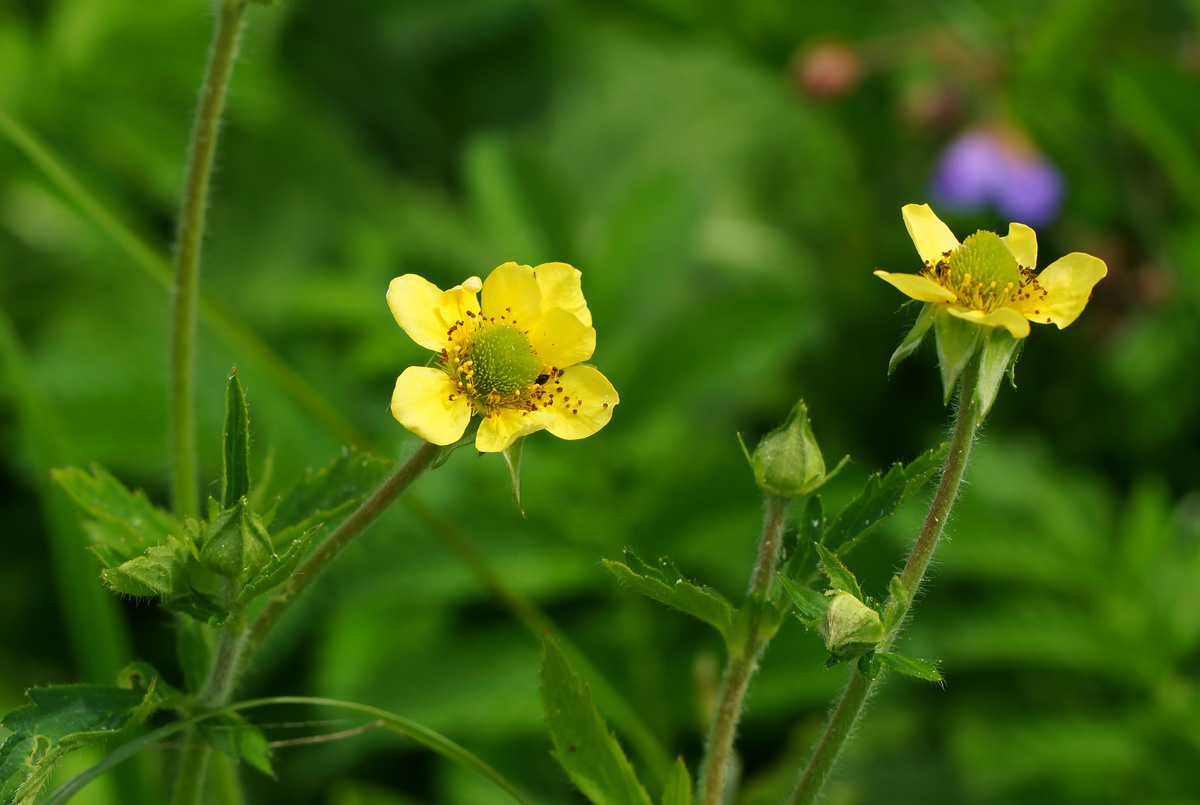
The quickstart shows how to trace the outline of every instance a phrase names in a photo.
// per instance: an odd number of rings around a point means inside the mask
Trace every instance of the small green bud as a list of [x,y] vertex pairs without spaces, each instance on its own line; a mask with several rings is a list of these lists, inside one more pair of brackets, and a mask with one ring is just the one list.
[[831,652],[831,658],[840,661],[851,659],[874,649],[884,637],[884,631],[879,613],[849,593],[839,592],[832,599],[823,619],[818,626],[818,630],[824,637],[827,649]]
[[754,473],[756,483],[765,493],[790,498],[807,494],[823,484],[840,469],[845,460],[827,475],[824,460],[811,426],[806,405],[801,401],[796,405],[783,425],[762,438],[752,455],[743,447]]
[[264,567],[273,555],[271,539],[260,518],[249,509],[243,497],[235,506],[222,512],[205,530],[199,549],[198,557],[201,563],[218,574],[235,580],[240,584],[244,584]]

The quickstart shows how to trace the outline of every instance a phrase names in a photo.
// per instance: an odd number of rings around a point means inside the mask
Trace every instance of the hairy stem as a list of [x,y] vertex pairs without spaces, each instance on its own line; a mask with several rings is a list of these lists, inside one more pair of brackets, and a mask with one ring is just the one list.
[[773,633],[765,635],[760,619],[763,610],[755,606],[756,602],[765,602],[776,572],[790,499],[771,495],[767,500],[767,507],[757,560],[751,578],[746,606],[750,608],[750,620],[743,645],[731,652],[721,686],[703,761],[700,782],[700,804],[705,805],[719,805],[726,785],[730,758],[745,695],[761,654]]
[[431,464],[439,447],[424,441],[414,454],[386,481],[324,540],[317,547],[300,565],[292,576],[271,598],[266,607],[251,627],[236,660],[233,676],[234,684],[240,678],[249,659],[253,657],[266,638],[302,593],[352,540],[385,511]]
[[[300,565],[290,580],[275,593],[251,628],[247,629],[240,620],[219,631],[213,662],[196,698],[196,708],[200,710],[225,707],[229,701],[249,662],[274,627],[286,613],[298,597],[345,547],[391,505],[434,460],[438,447],[423,441],[417,451],[310,554]],[[178,768],[172,805],[194,805],[199,802],[212,749],[189,730],[186,741],[187,746]]]
[[172,314],[170,431],[171,435],[172,495],[174,512],[180,517],[195,517],[199,510],[199,498],[195,419],[195,349],[197,312],[199,292],[199,265],[210,179],[222,112],[243,26],[245,0],[224,0],[218,7],[216,28],[210,51],[191,137],[175,254]]
[[[906,596],[904,601],[888,601],[901,607],[901,616],[879,644],[879,651],[886,651],[896,638],[928,568],[959,490],[976,431],[982,419],[978,405],[973,402],[974,391],[978,378],[978,363],[976,358],[966,371],[956,412],[955,426],[940,480],[928,513],[900,577]],[[856,666],[823,735],[786,805],[808,805],[816,801],[831,773],[838,756],[860,716],[874,684]]]

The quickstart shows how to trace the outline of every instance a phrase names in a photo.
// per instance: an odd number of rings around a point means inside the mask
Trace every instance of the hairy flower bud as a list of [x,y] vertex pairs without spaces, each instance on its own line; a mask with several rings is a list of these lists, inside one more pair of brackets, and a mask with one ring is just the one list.
[[874,649],[883,638],[884,632],[879,613],[865,604],[853,595],[846,592],[838,592],[832,599],[823,619],[817,626],[833,658],[840,661],[854,658]]
[[763,437],[752,455],[743,447],[754,473],[756,483],[763,491],[773,495],[789,498],[807,494],[823,484],[840,469],[845,460],[827,475],[823,456],[815,438],[804,402],[799,401],[783,425]]

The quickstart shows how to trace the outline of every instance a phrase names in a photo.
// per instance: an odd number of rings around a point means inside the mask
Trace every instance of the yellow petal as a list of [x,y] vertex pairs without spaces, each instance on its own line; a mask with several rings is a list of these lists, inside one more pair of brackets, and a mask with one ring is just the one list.
[[464,283],[445,292],[441,295],[439,306],[439,313],[447,330],[457,322],[464,322],[469,318],[468,313],[477,314],[481,311],[477,296],[482,287],[482,281],[477,277],[470,277]]
[[408,274],[391,280],[387,294],[387,302],[396,321],[412,340],[428,349],[439,351],[446,345],[447,327],[439,315],[443,292],[436,286],[418,275]]
[[958,305],[951,305],[946,308],[948,312],[958,318],[985,326],[1003,326],[1016,338],[1022,338],[1027,337],[1030,331],[1029,323],[1024,316],[1016,310],[1011,308],[1000,308],[990,313],[985,313],[978,310],[971,310]]
[[1010,224],[1009,233],[1001,239],[1020,267],[1032,270],[1036,267],[1037,253],[1037,242],[1034,230],[1023,224],[1014,222]]
[[946,303],[955,301],[956,297],[954,293],[925,276],[917,274],[892,273],[876,270],[874,274],[892,285],[908,296],[919,301]]
[[476,437],[476,448],[481,452],[500,452],[507,448],[518,438],[546,427],[543,413],[511,409],[497,409],[482,419]]
[[457,385],[441,370],[430,367],[409,367],[398,378],[391,401],[391,413],[402,425],[428,442],[439,445],[451,444],[461,438],[467,427],[472,411],[470,404],[464,395],[458,393]]
[[555,391],[553,404],[545,406],[542,411],[546,416],[545,426],[553,435],[570,440],[583,438],[592,435],[609,422],[613,407],[620,401],[617,393],[609,381],[595,368],[588,366],[574,366],[567,369],[557,382],[562,391]]
[[1054,262],[1038,275],[1037,280],[1045,296],[1035,293],[1031,299],[1023,300],[1015,307],[1028,318],[1038,323],[1054,323],[1061,329],[1072,323],[1081,313],[1090,297],[1094,285],[1107,275],[1106,263],[1093,256],[1076,252],[1067,255]]
[[542,309],[541,292],[531,267],[509,262],[494,269],[484,282],[482,290],[482,309],[484,317],[500,321],[502,316],[506,322],[515,324],[524,330],[536,325],[541,317]]
[[552,308],[529,333],[530,344],[542,362],[558,368],[565,368],[590,358],[595,348],[596,336],[594,328],[586,325],[569,312],[560,308]]
[[921,258],[930,267],[946,257],[948,252],[953,252],[960,244],[952,232],[933,212],[927,204],[909,204],[902,207],[902,214],[908,231]]
[[573,314],[586,325],[592,325],[592,318],[581,290],[581,272],[566,263],[545,263],[535,267],[534,271],[542,296],[543,311],[553,308],[561,308]]

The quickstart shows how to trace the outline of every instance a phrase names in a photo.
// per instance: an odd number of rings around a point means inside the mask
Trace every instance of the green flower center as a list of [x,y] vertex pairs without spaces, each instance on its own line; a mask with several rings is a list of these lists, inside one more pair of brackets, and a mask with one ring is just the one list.
[[1022,287],[1024,278],[1020,266],[1000,237],[991,231],[979,231],[969,237],[942,263],[936,267],[936,280],[955,294],[961,304],[970,309],[991,312],[1005,305]]
[[508,324],[487,324],[473,334],[463,350],[464,365],[470,361],[471,384],[476,395],[483,397],[494,395],[508,397],[522,392],[537,380],[541,367],[541,363],[524,332]]

